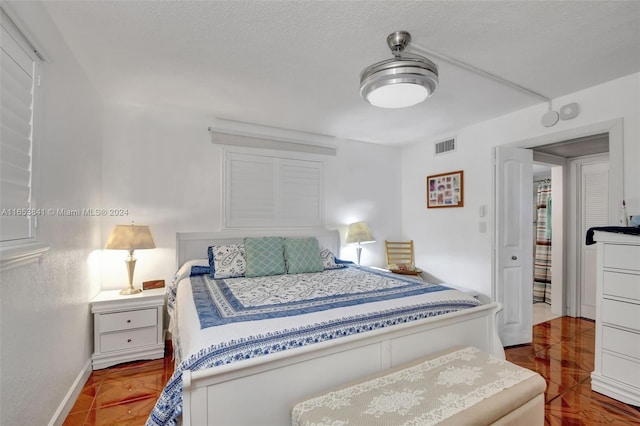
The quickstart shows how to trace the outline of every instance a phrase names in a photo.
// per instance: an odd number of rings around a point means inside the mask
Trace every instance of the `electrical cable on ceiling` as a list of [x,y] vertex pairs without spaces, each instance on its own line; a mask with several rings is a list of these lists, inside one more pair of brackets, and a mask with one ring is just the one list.
[[[554,126],[558,121],[560,117],[559,113],[553,110],[552,99],[538,92],[457,59],[419,45],[412,44],[412,50],[420,55],[405,53],[404,51],[411,40],[410,34],[405,31],[397,31],[387,36],[387,42],[395,58],[376,63],[366,68],[361,74],[361,86],[360,90],[362,97],[373,105],[388,108],[398,108],[411,106],[423,101],[434,93],[439,83],[439,75],[437,65],[422,55],[432,57],[519,91],[548,103],[548,111],[541,117],[541,123],[546,127]],[[407,94],[403,92],[415,87],[411,92],[420,90],[420,94],[405,100]]]

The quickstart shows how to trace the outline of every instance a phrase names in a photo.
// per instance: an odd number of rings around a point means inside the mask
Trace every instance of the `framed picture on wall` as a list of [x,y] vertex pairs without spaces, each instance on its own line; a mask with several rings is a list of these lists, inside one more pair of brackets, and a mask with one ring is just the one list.
[[428,176],[426,180],[427,192],[427,208],[463,207],[464,203],[463,178],[463,170],[435,175]]

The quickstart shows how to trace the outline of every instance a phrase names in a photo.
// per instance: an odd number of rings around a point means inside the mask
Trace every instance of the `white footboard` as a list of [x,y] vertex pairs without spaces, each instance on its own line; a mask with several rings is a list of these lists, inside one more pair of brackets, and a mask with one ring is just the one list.
[[473,308],[360,335],[351,336],[303,348],[204,370],[183,372],[183,424],[197,426],[209,425],[240,426],[258,425],[263,426],[281,426],[290,424],[290,413],[294,403],[323,390],[396,365],[458,345],[471,345],[504,359],[504,351],[496,330],[495,316],[502,308],[497,302]]

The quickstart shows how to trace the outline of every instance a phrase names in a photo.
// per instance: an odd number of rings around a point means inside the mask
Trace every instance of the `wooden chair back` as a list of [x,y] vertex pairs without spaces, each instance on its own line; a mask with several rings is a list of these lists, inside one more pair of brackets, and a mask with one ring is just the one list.
[[414,265],[414,253],[413,240],[407,241],[397,242],[389,241],[385,240],[386,252],[386,257],[387,265],[392,264],[409,264]]

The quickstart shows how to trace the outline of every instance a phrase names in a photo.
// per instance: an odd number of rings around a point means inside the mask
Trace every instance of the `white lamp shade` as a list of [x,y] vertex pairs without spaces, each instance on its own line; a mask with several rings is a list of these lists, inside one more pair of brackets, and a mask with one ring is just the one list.
[[155,248],[155,244],[152,235],[148,226],[130,225],[116,225],[112,231],[106,244],[105,249],[135,250],[142,249],[151,249]]
[[346,238],[346,244],[364,243],[368,243],[375,242],[375,238],[368,227],[367,223],[363,222],[357,222],[349,225]]

